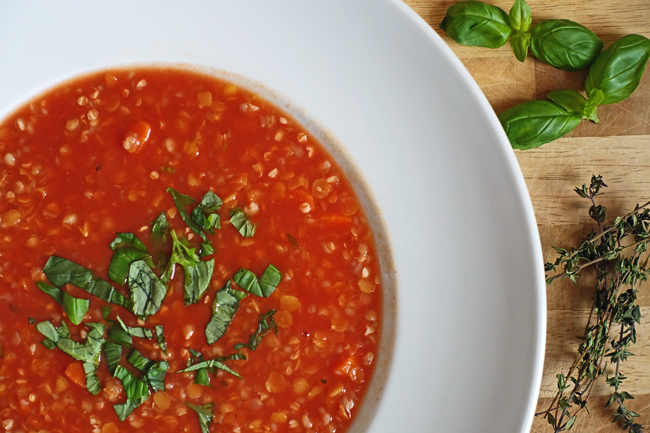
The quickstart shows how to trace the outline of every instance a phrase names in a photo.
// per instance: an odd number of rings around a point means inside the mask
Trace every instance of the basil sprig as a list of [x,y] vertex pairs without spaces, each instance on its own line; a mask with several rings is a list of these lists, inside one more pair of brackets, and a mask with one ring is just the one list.
[[463,1],[456,3],[449,8],[440,26],[452,39],[463,45],[491,48],[499,48],[509,40],[514,54],[519,61],[524,62],[530,48],[533,55],[540,60],[559,69],[573,71],[586,68],[592,63],[604,45],[595,34],[585,27],[572,21],[554,19],[541,21],[532,28],[532,12],[525,0],[516,0],[507,15],[501,8],[478,1]]
[[62,306],[64,311],[72,323],[76,325],[80,324],[89,308],[89,300],[76,298],[70,295],[66,292],[51,285],[43,282],[36,282],[37,285],[40,290],[49,295],[58,303]]
[[551,101],[526,101],[505,111],[498,116],[510,141],[513,148],[523,150],[534,148],[562,137],[574,129],[582,119],[598,123],[597,110],[598,105],[619,102],[629,97],[638,86],[650,56],[650,40],[640,35],[628,35],[616,41],[608,48],[600,53],[590,68],[586,83],[586,97],[575,90],[559,90],[550,92],[547,96]]

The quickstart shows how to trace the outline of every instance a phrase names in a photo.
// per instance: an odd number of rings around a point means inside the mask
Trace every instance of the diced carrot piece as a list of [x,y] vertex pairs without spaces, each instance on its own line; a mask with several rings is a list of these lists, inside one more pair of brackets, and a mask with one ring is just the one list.
[[333,226],[347,225],[353,222],[351,218],[346,216],[335,214],[332,214],[324,216],[319,220],[323,223]]
[[86,380],[85,373],[82,362],[74,362],[69,364],[65,371],[65,375],[73,382],[81,387],[86,388]]

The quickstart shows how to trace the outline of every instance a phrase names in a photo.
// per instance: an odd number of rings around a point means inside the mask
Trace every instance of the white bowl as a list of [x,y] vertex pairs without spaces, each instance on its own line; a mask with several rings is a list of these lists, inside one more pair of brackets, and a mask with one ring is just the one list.
[[545,334],[545,294],[541,250],[532,208],[516,159],[490,106],[463,66],[431,28],[398,0],[325,0],[181,1],[44,2],[0,2],[0,117],[54,84],[89,70],[136,63],[181,63],[218,69],[262,88],[301,120],[313,119],[331,147],[336,140],[346,149],[348,161],[363,174],[360,191],[371,191],[376,206],[390,242],[397,285],[397,305],[391,303],[394,293],[387,290],[386,306],[397,308],[397,315],[387,311],[385,336],[395,336],[392,363],[388,349],[353,431],[383,432],[527,432],[531,426],[541,375]]

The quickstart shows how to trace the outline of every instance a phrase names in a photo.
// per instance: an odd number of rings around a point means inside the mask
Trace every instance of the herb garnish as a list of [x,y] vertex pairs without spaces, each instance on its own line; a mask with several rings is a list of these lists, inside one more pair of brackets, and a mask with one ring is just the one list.
[[239,303],[242,298],[243,293],[231,288],[231,283],[229,279],[223,288],[217,291],[212,308],[212,316],[206,328],[205,333],[208,344],[212,344],[219,340],[225,333],[239,307]]
[[128,285],[130,290],[130,298],[132,306],[132,312],[141,317],[153,315],[159,310],[167,293],[167,287],[158,277],[144,260],[136,260],[129,265]]
[[66,292],[44,282],[37,282],[36,284],[40,290],[49,295],[59,304],[62,306],[64,311],[72,323],[76,325],[80,324],[88,310],[89,306],[89,300],[74,298]]
[[199,422],[202,433],[209,433],[211,424],[214,417],[214,404],[210,403],[202,406],[198,406],[188,402],[186,405],[193,410],[198,414]]
[[230,222],[239,232],[244,238],[253,237],[257,228],[257,224],[252,224],[249,220],[249,216],[244,212],[242,208],[237,207],[230,210]]
[[233,279],[237,285],[247,292],[257,296],[268,298],[273,292],[281,280],[282,276],[281,272],[274,265],[268,265],[263,274],[259,279],[256,276],[253,272],[244,268],[240,269],[234,276]]
[[131,327],[126,325],[123,321],[118,314],[117,320],[122,328],[129,336],[134,337],[149,339],[149,340],[153,338],[153,331],[147,328],[139,327]]
[[536,414],[545,416],[556,433],[568,430],[575,425],[578,413],[584,409],[588,411],[587,404],[595,382],[607,371],[607,364],[615,368],[612,376],[607,375],[606,382],[613,389],[606,407],[615,404],[617,408],[613,420],[630,433],[640,433],[644,427],[634,420],[640,415],[626,408],[625,401],[635,398],[621,388],[626,378],[621,371],[621,365],[633,354],[627,349],[637,341],[636,325],[640,323],[641,313],[640,307],[636,304],[638,286],[650,276],[647,253],[650,240],[650,201],[641,206],[637,205],[633,212],[621,217],[606,225],[607,209],[596,203],[595,197],[601,195],[601,189],[607,186],[600,176],[592,176],[590,184],[575,189],[576,193],[590,202],[589,215],[596,223],[598,230],[590,233],[578,247],[570,250],[554,247],[559,256],[554,263],[547,263],[545,268],[547,273],[558,272],[546,278],[548,284],[559,278],[567,278],[576,283],[586,270],[593,269],[596,279],[592,309],[573,363],[567,374],[557,374],[557,393],[547,411]]
[[155,335],[157,344],[162,351],[163,353],[167,354],[167,348],[166,344],[162,325],[157,325],[155,328]]
[[114,251],[108,270],[108,275],[110,279],[118,284],[124,285],[127,281],[130,265],[137,260],[144,260],[150,268],[154,267],[152,259],[147,250],[146,246],[132,233],[118,233],[116,239],[110,244],[110,248]]

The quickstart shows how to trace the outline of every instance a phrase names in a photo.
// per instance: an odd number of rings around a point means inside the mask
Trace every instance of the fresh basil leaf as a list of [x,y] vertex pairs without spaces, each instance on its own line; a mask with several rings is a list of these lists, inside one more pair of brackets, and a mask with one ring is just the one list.
[[201,246],[199,254],[201,257],[205,257],[214,254],[215,251],[213,245],[208,241],[201,243]]
[[146,252],[129,248],[120,248],[114,252],[108,270],[108,275],[111,280],[118,284],[124,285],[127,282],[128,274],[131,263],[138,260],[144,260],[149,267],[153,268],[154,266],[151,256]]
[[530,47],[533,55],[541,61],[549,64],[558,69],[570,71],[575,71],[583,69],[590,65],[597,57],[603,46],[603,42],[592,32],[584,26],[569,20],[562,20],[553,19],[541,21],[530,30],[531,38]]
[[200,385],[206,386],[210,386],[210,379],[209,372],[207,368],[203,368],[196,371],[194,379],[194,383]]
[[118,365],[115,371],[115,377],[121,381],[128,400],[134,401],[138,401],[142,398],[149,395],[149,389],[144,380],[138,378],[131,372],[120,365]]
[[165,213],[161,212],[151,224],[152,227],[151,230],[152,235],[164,239],[170,231],[170,226]]
[[201,430],[202,433],[210,433],[210,427],[212,423],[214,416],[214,404],[210,403],[202,406],[198,406],[188,402],[187,401],[186,405],[197,413]]
[[195,222],[187,211],[187,206],[191,205],[197,201],[195,199],[187,195],[181,193],[171,188],[167,188],[167,192],[171,194],[179,215],[184,222],[188,225],[193,232],[200,236],[203,240],[207,240],[207,238],[203,231],[201,226]]
[[43,282],[35,282],[39,289],[53,298],[58,303],[62,306],[64,311],[72,323],[76,325],[80,324],[88,310],[89,306],[89,300],[76,298],[70,295],[66,292],[51,285]]
[[598,56],[592,65],[586,80],[585,88],[588,94],[594,89],[599,89],[604,93],[604,98],[601,104],[605,105],[619,102],[627,98],[635,91],[639,84],[650,56],[650,40],[642,35],[631,34],[618,39]]
[[126,325],[118,315],[117,320],[122,328],[129,336],[133,337],[149,339],[149,340],[153,338],[153,331],[147,328],[139,327],[131,327]]
[[518,32],[511,35],[510,42],[514,54],[517,59],[518,60],[523,63],[528,55],[528,50],[530,45],[530,41],[531,37],[529,33]]
[[51,350],[55,349],[56,348],[56,344],[51,340],[47,339],[44,339],[41,343],[46,349]]
[[88,391],[93,395],[97,395],[101,390],[101,385],[99,379],[97,375],[98,366],[99,365],[87,362],[84,362],[83,365],[84,370],[86,379],[86,386]]
[[230,222],[239,232],[244,238],[253,237],[255,233],[257,225],[253,225],[249,220],[249,216],[244,212],[242,208],[237,207],[230,210]]
[[132,311],[138,316],[149,316],[155,314],[160,308],[167,293],[167,287],[153,272],[144,260],[137,260],[130,264],[129,271],[128,284],[130,291],[130,299],[133,306]]
[[111,242],[110,247],[113,251],[115,251],[121,248],[129,248],[141,251],[146,253],[147,249],[144,244],[135,234],[128,232],[124,233],[117,233],[115,239]]
[[549,101],[526,101],[501,113],[498,117],[508,137],[513,148],[523,150],[534,148],[555,140],[565,135],[574,129],[580,121],[582,116],[570,113],[559,105]]
[[103,336],[106,326],[100,323],[87,323],[86,325],[91,328],[87,335],[87,338],[85,343],[78,342],[66,337],[61,337],[56,343],[57,348],[77,360],[87,363],[98,365],[101,357],[101,350],[105,341]]
[[178,264],[184,267],[191,267],[196,265],[200,261],[200,257],[196,254],[195,249],[190,246],[188,241],[184,238],[179,239],[173,230],[171,232],[173,244],[172,249],[172,254],[166,269],[161,278],[164,283],[169,283],[173,277],[175,265]]
[[280,283],[282,278],[282,274],[276,267],[271,264],[269,264],[260,278],[259,283],[263,297],[268,298],[274,291]]
[[278,331],[277,325],[272,316],[278,311],[274,310],[271,310],[259,316],[258,325],[256,332],[249,337],[249,343],[245,346],[254,351],[257,349],[263,338],[270,330],[274,330],[276,335]]
[[60,337],[66,338],[70,338],[70,333],[67,324],[63,321],[62,321],[60,326],[57,329],[57,333],[58,333]]
[[132,346],[132,338],[119,324],[115,324],[110,326],[107,334],[109,339],[115,343],[121,346]]
[[222,200],[212,191],[208,191],[204,196],[201,202],[194,209],[191,214],[192,220],[205,231],[211,234],[214,234],[214,229],[220,229],[220,216],[216,213],[223,204]]
[[57,331],[56,327],[52,323],[48,321],[43,321],[35,325],[36,329],[48,340],[54,343],[56,343],[61,337]]
[[213,302],[211,318],[206,328],[205,333],[208,344],[212,344],[219,340],[225,333],[234,316],[238,310],[240,299],[234,292],[237,292],[231,288],[230,280],[228,280],[224,287],[217,291]]
[[580,93],[574,90],[556,90],[549,92],[546,96],[553,102],[563,108],[569,113],[582,116],[585,110],[587,103],[587,99]]
[[512,30],[519,32],[527,32],[530,28],[532,21],[532,15],[531,10],[529,6],[525,0],[515,0],[515,1],[509,13],[509,22]]
[[42,270],[49,280],[55,287],[61,287],[66,284],[72,284],[101,299],[107,302],[129,308],[130,306],[129,300],[116,290],[106,281],[97,277],[93,272],[67,259],[56,256],[51,256]]
[[593,121],[595,123],[599,123],[599,119],[597,117],[597,108],[603,101],[605,97],[603,92],[599,89],[595,88],[589,92],[588,96],[588,100],[584,110],[583,118]]
[[511,31],[508,14],[500,8],[478,1],[461,1],[449,7],[440,26],[451,38],[462,45],[492,48],[498,48],[504,45],[511,35]]
[[106,305],[101,308],[102,315],[105,320],[109,317],[112,311],[112,307]]
[[158,325],[156,326],[155,327],[155,335],[157,344],[162,351],[163,353],[167,354],[167,348],[164,335],[163,327],[162,325]]
[[145,373],[145,379],[151,388],[155,391],[165,391],[165,377],[168,371],[169,367],[169,363],[166,361],[160,361],[153,364]]
[[241,288],[245,291],[254,295],[262,297],[262,293],[260,285],[258,280],[255,274],[251,271],[244,268],[242,268],[238,271],[237,271],[233,277],[234,282]]
[[186,306],[198,302],[207,290],[212,277],[215,260],[212,259],[207,261],[200,261],[191,266],[183,265],[184,275],[184,301]]
[[106,357],[106,361],[110,375],[114,377],[115,370],[119,364],[122,352],[122,346],[116,343],[115,343],[109,341],[104,343],[104,350]]
[[133,411],[147,400],[149,396],[147,395],[142,397],[135,401],[129,400],[122,404],[118,404],[114,405],[114,409],[119,419],[123,422]]
[[152,367],[155,363],[155,361],[149,359],[143,356],[137,349],[133,349],[133,351],[128,356],[127,360],[132,366],[141,371],[145,371]]
[[183,373],[195,371],[207,368],[207,369],[212,370],[221,370],[231,374],[236,377],[241,379],[241,377],[238,373],[227,366],[220,361],[216,359],[210,359],[212,360],[203,361],[186,368],[182,370],[177,371],[177,373]]

